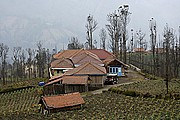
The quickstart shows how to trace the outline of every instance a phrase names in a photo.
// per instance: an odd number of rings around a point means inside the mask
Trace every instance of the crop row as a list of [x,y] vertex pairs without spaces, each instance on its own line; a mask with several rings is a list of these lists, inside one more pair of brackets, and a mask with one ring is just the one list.
[[[126,91],[126,90],[130,91],[134,91],[145,94],[148,93],[150,93],[152,95],[165,95],[166,93],[166,86],[165,81],[161,80],[148,80],[146,81],[142,81],[127,85],[122,85],[117,87],[118,89],[124,91],[122,90]],[[174,94],[180,94],[180,81],[173,80],[169,82],[169,93]]]
[[4,116],[1,116],[2,119],[9,118],[9,119],[13,118],[20,119],[26,117],[26,119],[74,119],[124,119],[180,119],[180,101],[178,100],[169,100],[159,99],[149,98],[133,97],[125,96],[123,95],[110,92],[105,92],[105,93],[88,96],[84,97],[85,103],[82,109],[70,111],[54,113],[47,116],[42,115],[39,113],[25,113],[17,114],[15,113]]
[[37,91],[37,89],[35,88],[27,88],[29,89],[24,89],[12,92],[11,92],[0,94],[0,113],[5,113],[19,111],[26,111],[31,109],[33,105],[38,103],[39,97]]

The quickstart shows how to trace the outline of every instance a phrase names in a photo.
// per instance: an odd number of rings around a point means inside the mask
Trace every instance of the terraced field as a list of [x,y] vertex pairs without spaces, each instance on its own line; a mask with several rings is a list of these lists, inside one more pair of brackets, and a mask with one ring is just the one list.
[[[166,85],[164,80],[147,80],[145,81],[141,81],[126,85],[122,85],[117,87],[116,88],[121,91],[134,91],[138,93],[146,94],[150,94],[152,97],[159,96],[165,96],[166,94]],[[174,96],[178,98],[180,98],[180,80],[171,80],[169,83],[169,90],[168,88],[169,94],[173,95],[172,96],[172,97]]]
[[[123,95],[110,92],[105,92],[105,93],[88,96],[84,97],[85,103],[82,109],[78,110],[70,111],[55,113],[45,116],[40,114],[36,112],[26,112],[26,108],[24,112],[23,111],[5,114],[0,116],[0,119],[18,119],[16,120],[23,119],[50,119],[48,120],[57,119],[105,119],[103,120],[110,119],[162,119],[180,119],[180,100],[169,100],[150,98],[133,97],[125,96]],[[27,104],[30,103],[38,103],[37,98],[34,100],[29,97],[26,97],[26,100],[31,99],[28,103],[24,100],[20,101],[19,102],[23,105],[16,108],[22,108],[22,106]],[[13,106],[10,106],[6,109],[11,109],[17,105],[13,103]],[[21,97],[25,94],[21,94],[17,97]],[[4,109],[4,106],[3,108],[1,107],[0,109]],[[29,106],[28,108],[32,105],[26,105]],[[8,105],[8,102],[5,104]]]
[[0,94],[0,113],[2,114],[6,114],[10,112],[14,112],[27,111],[31,111],[37,104],[40,98],[38,94],[38,92],[36,88],[27,88],[29,89],[24,89],[12,92],[11,92]]

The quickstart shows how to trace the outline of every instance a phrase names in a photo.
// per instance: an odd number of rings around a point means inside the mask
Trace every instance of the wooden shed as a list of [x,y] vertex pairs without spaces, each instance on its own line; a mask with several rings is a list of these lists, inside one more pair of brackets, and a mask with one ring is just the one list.
[[45,84],[44,89],[44,95],[53,94],[62,94],[66,93],[79,92],[86,92],[88,91],[88,87],[91,80],[90,79],[88,76],[63,76],[59,78],[58,78]]
[[84,101],[79,92],[77,92],[73,93],[65,94],[53,96],[44,96],[40,99],[39,104],[41,104],[41,107],[40,112],[44,114],[47,114],[61,111],[70,110],[76,109],[80,109],[85,102]]

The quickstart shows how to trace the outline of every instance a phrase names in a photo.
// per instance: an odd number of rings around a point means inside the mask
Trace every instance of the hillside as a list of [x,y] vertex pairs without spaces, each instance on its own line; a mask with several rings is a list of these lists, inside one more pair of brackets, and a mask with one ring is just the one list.
[[[112,88],[108,91],[104,91],[100,94],[94,94],[90,92],[86,93],[82,93],[83,99],[84,97],[85,103],[82,109],[78,110],[67,111],[55,113],[52,113],[48,115],[43,115],[39,113],[39,107],[38,103],[40,99],[41,89],[43,88],[38,87],[30,88],[19,90],[12,92],[4,93],[0,94],[0,119],[12,119],[17,120],[26,118],[30,120],[33,119],[74,119],[133,119],[143,119],[141,120],[148,119],[146,120],[153,119],[180,119],[180,100],[175,100],[174,98],[168,97],[169,98],[147,96],[147,94],[143,95],[137,96],[132,97],[132,94],[127,94],[129,89],[129,93],[133,91],[141,93],[148,93],[155,96],[160,94],[164,94],[164,82],[161,80],[141,80],[131,84],[123,85],[116,87],[116,89]],[[170,82],[169,90],[172,93],[178,93],[180,90],[180,86],[179,82],[175,80]],[[129,80],[135,74],[130,74],[130,78],[124,78]],[[124,91],[120,93],[118,90]],[[138,76],[135,77],[138,79]]]

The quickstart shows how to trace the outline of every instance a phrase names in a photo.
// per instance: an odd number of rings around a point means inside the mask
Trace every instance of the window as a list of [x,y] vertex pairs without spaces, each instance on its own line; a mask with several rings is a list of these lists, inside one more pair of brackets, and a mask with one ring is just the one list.
[[109,73],[117,73],[118,71],[118,67],[110,67],[109,69]]

